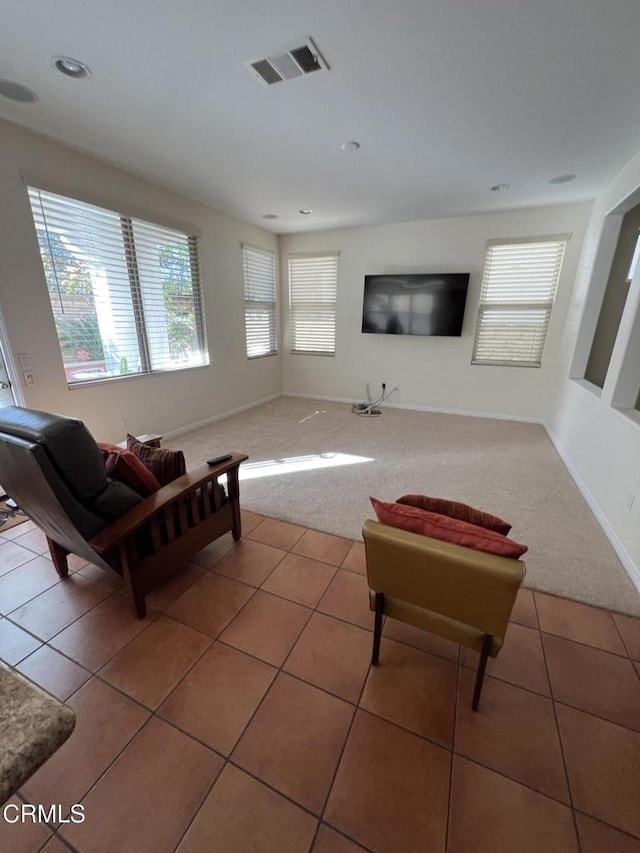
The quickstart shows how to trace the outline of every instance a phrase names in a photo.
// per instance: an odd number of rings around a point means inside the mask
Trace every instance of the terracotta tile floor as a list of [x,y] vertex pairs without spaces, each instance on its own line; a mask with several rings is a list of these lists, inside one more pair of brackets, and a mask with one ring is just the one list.
[[11,803],[60,804],[65,816],[73,803],[85,804],[86,822],[13,826],[0,818],[0,850],[15,853],[146,853],[241,853],[245,851],[339,853],[362,851],[440,853],[640,853],[640,620],[522,589],[501,656],[489,663],[479,713],[469,711],[477,655],[411,627],[387,619],[378,669],[369,669],[372,633],[362,544],[244,512],[244,540],[235,544],[229,534],[206,548],[149,597],[147,619],[138,621],[116,578],[75,558],[69,580],[59,581],[37,531],[28,523],[0,537],[0,657],[76,709],[77,723],[73,736],[23,787]]

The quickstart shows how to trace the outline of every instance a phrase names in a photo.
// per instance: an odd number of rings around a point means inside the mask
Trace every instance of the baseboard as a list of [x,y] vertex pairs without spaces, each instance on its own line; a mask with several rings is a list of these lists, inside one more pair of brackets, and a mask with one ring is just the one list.
[[494,413],[479,411],[454,409],[407,404],[385,403],[384,406],[397,409],[427,412],[479,418],[502,420],[544,425],[544,419],[500,413]]
[[212,416],[197,422],[183,426],[167,432],[163,436],[164,439],[171,439],[207,426],[216,422],[241,413],[276,399],[282,396],[281,392],[274,394],[235,408]]
[[635,587],[640,593],[640,568],[636,565],[611,525],[592,494],[548,425],[544,423],[545,429],[557,452],[582,495],[593,513]]
[[[379,408],[391,408],[395,409],[472,417],[532,423],[544,425],[544,420],[540,418],[535,418],[499,413],[491,413],[475,411],[443,408],[410,404],[402,404],[386,402],[379,405]],[[284,392],[281,396],[342,403],[351,405],[355,402],[361,402],[362,398],[358,400],[323,395],[319,395],[291,392]]]
[[349,405],[353,404],[355,400],[332,396],[290,392],[283,392],[282,396],[287,397],[332,402],[341,403]]

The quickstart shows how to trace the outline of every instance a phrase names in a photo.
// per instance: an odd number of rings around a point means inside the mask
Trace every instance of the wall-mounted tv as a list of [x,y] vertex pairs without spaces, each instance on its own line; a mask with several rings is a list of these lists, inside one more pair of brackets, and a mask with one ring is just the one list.
[[399,274],[365,275],[362,329],[362,333],[409,335],[460,336],[462,328],[469,277],[469,273],[447,273],[443,274]]

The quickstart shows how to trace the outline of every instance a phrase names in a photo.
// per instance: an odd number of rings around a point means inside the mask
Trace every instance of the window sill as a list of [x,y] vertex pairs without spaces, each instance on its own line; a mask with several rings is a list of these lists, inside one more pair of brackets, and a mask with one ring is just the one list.
[[334,357],[335,357],[335,352],[318,352],[308,351],[310,352],[302,351],[290,351],[289,355],[300,356],[298,355],[307,356]]
[[126,374],[91,380],[73,383],[67,383],[67,386],[70,391],[76,391],[84,388],[109,385],[120,382],[161,377],[193,370],[200,370],[210,367],[210,361],[205,364],[184,366],[168,370]]
[[586,379],[582,378],[572,378],[571,381],[578,386],[582,388],[593,396],[597,398],[601,398],[603,389]]
[[612,407],[615,412],[616,412],[626,420],[634,423],[640,427],[640,413],[637,409]]
[[470,362],[472,366],[506,367],[513,368],[540,369],[542,365],[539,363],[515,362],[503,361],[473,360]]

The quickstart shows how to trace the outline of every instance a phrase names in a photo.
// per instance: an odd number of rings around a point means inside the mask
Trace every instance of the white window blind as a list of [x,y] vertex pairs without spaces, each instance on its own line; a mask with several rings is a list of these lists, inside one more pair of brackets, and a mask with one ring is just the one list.
[[179,369],[208,363],[202,309],[197,244],[195,237],[78,201],[30,187],[28,191],[50,299],[68,384],[73,385],[125,376]]
[[253,358],[277,354],[277,311],[276,288],[276,259],[274,253],[249,247],[242,246],[244,289],[246,347],[247,357]]
[[561,268],[566,239],[535,242],[498,244],[489,246],[486,256],[472,359],[472,363],[540,367],[547,331]]
[[335,355],[335,341],[338,253],[321,255],[289,257],[290,352],[296,354]]

